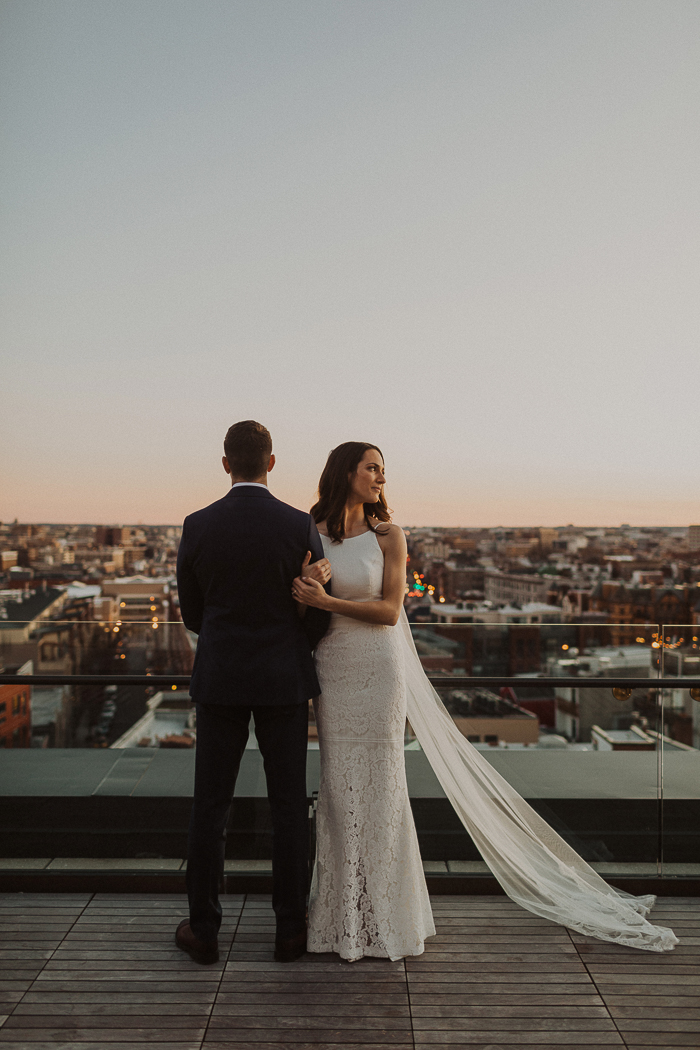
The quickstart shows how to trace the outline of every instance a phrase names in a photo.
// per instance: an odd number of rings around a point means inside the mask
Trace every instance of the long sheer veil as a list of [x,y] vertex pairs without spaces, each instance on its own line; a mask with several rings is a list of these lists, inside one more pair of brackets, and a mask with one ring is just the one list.
[[584,934],[626,946],[658,952],[671,950],[679,941],[671,929],[653,925],[645,918],[656,900],[653,895],[634,897],[613,889],[542,819],[457,729],[445,706],[425,675],[415,647],[406,615],[402,612],[398,627],[404,639],[408,720],[441,786],[491,871],[509,897],[528,911]]

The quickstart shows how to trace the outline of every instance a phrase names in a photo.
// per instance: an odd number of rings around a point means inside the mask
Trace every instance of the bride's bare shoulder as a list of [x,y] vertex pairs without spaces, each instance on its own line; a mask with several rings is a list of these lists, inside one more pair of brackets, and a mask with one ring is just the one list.
[[327,523],[325,521],[321,521],[316,523],[318,531],[321,535],[328,537]]
[[370,520],[372,527],[376,530],[375,533],[380,541],[389,546],[393,547],[398,545],[405,547],[406,543],[405,535],[403,529],[398,525],[393,523],[380,521],[372,517]]

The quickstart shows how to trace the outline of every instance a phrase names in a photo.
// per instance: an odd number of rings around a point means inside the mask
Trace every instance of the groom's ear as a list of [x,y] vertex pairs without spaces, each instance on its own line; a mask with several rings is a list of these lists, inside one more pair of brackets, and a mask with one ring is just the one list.
[[275,465],[276,459],[274,454],[271,454],[267,470],[268,474],[273,469]]
[[225,472],[230,475],[231,473],[231,469],[227,458],[226,459],[226,456],[222,457],[222,462]]

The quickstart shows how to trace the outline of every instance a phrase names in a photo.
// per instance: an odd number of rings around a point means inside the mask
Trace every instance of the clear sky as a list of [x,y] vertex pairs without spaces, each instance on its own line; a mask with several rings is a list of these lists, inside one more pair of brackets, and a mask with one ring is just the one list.
[[376,442],[384,452],[394,519],[406,525],[683,524],[700,520],[700,194],[700,2],[688,0],[13,0],[1,4],[2,207],[1,520],[171,523],[226,492],[220,461],[224,431],[236,419],[257,418],[270,427],[278,460],[270,485],[279,497],[308,509],[328,450],[346,439]]

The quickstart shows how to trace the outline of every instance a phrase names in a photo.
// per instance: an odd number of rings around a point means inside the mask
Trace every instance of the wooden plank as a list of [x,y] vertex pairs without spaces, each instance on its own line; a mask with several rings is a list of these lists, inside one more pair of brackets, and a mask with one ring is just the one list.
[[327,985],[301,985],[291,991],[285,986],[281,992],[273,985],[265,992],[260,984],[257,990],[248,992],[232,992],[220,991],[216,999],[217,1009],[230,1006],[233,1012],[241,1006],[249,1004],[258,1008],[269,1003],[272,996],[276,1003],[293,1006],[319,1006],[328,1007],[332,1013],[337,1004],[358,1005],[370,1007],[377,1005],[389,1007],[394,1006],[401,1006],[407,1002],[406,992],[388,992],[377,989],[374,984],[366,986],[371,990],[356,990],[358,986],[338,985],[336,991],[329,991]]
[[636,994],[632,992],[628,995],[617,992],[606,996],[606,1003],[611,1012],[615,1009],[623,1009],[632,1011],[632,1015],[636,1015],[640,1010],[647,1008],[653,1011],[667,1009],[677,1010],[681,1013],[687,1009],[695,1009],[700,1010],[700,994],[694,995],[690,992],[687,996],[671,994],[665,995],[657,995],[652,987],[648,994]]
[[312,1028],[300,1029],[292,1029],[281,1027],[256,1030],[246,1029],[239,1031],[229,1031],[225,1038],[222,1031],[209,1028],[203,1046],[208,1050],[218,1047],[226,1048],[235,1047],[241,1050],[242,1046],[249,1045],[259,1047],[260,1042],[276,1044],[275,1050],[287,1046],[307,1043],[316,1050],[321,1045],[332,1045],[334,1050],[338,1050],[338,1045],[347,1050],[348,1034],[352,1045],[362,1046],[364,1050],[369,1046],[402,1044],[413,1049],[413,1041],[410,1037],[410,1032],[379,1029],[365,1030],[353,1030],[349,1033],[344,1029],[332,1029],[316,1030]]
[[[647,1016],[646,1018],[630,1018],[618,1019],[617,1026],[622,1033],[655,1032],[671,1033],[675,1032],[682,1033],[700,1033],[700,1020],[675,1016],[663,1019],[656,1017]],[[696,1039],[696,1043],[700,1046],[700,1039]]]
[[0,937],[4,937],[6,933],[16,932],[17,933],[34,933],[39,932],[45,936],[55,936],[59,937],[65,934],[71,928],[73,924],[68,922],[59,924],[55,923],[45,924],[40,922],[36,923],[19,921],[15,922],[14,921],[0,925]]
[[[104,921],[122,921],[134,918],[141,920],[147,920],[154,918],[159,921],[171,921],[178,917],[185,917],[189,915],[189,910],[187,904],[167,909],[150,907],[115,909],[109,909],[89,907],[80,914],[85,922]],[[225,920],[231,920],[232,916],[229,912]]]
[[[253,1014],[237,1016],[235,1022],[236,1035],[245,1033],[249,1039],[251,1030],[259,1031],[273,1029],[279,1031],[321,1031],[327,1033],[333,1022],[328,1016],[304,1014],[298,1015],[288,1014],[272,1007],[270,1013],[260,1012]],[[401,1038],[407,1039],[407,1032],[411,1032],[411,1018],[407,1016],[387,1019],[390,1023],[375,1026],[377,1020],[373,1018],[369,1023],[367,1017],[347,1015],[342,1018],[342,1029],[351,1033],[350,1038],[357,1039],[357,1032],[383,1032],[402,1033]],[[214,1013],[209,1021],[209,1032],[214,1033],[223,1029],[229,1030],[233,1027],[231,1017]]]
[[578,1033],[613,1033],[617,1031],[615,1024],[606,1016],[598,1018],[556,1018],[552,1017],[526,1018],[510,1017],[497,1014],[491,1017],[471,1018],[468,1025],[464,1025],[464,1020],[458,1017],[426,1018],[414,1016],[413,1021],[414,1030],[417,1038],[422,1038],[422,1032],[457,1032],[461,1034],[466,1029],[471,1034],[478,1032],[489,1033],[496,1029],[502,1032],[531,1033],[540,1033],[555,1032],[561,1034],[565,1032]]
[[643,966],[655,961],[662,966],[666,963],[672,963],[676,959],[687,959],[694,960],[700,965],[700,944],[692,944],[687,941],[682,941],[671,951],[643,951],[633,948],[626,948],[618,944],[605,944],[601,941],[589,944],[576,944],[575,948],[582,955],[586,955],[586,959],[599,959],[605,961],[625,959]]
[[71,993],[100,991],[113,996],[125,992],[176,992],[183,995],[187,992],[196,992],[208,984],[214,988],[218,987],[218,977],[214,980],[198,981],[192,980],[188,978],[177,982],[170,978],[166,981],[160,980],[132,980],[126,979],[119,981],[110,980],[107,976],[103,981],[71,980],[39,981],[33,983],[32,992],[43,990],[54,992]]
[[[367,1042],[356,1042],[357,1036],[353,1032],[353,1042],[344,1040],[340,1043],[336,1040],[329,1042],[322,1039],[312,1042],[299,1042],[291,1038],[288,1033],[282,1032],[279,1040],[272,1042],[266,1038],[259,1041],[223,1041],[220,1035],[216,1040],[208,1037],[203,1045],[206,1050],[264,1050],[283,1050],[290,1045],[294,1045],[294,1050],[339,1050],[339,1046],[344,1050],[367,1050]],[[392,1050],[414,1050],[413,1040],[409,1042],[391,1042]],[[492,1046],[488,1050],[495,1050]]]
[[627,1050],[646,1050],[651,1046],[668,1050],[673,1047],[684,1046],[698,1048],[698,1039],[696,1034],[692,1033],[668,1032],[650,1032],[646,1033],[632,1033],[626,1041]]
[[46,904],[32,904],[25,902],[11,905],[0,905],[0,922],[20,916],[41,916],[46,919],[69,919],[74,916],[82,915],[87,906],[82,904],[66,904],[62,906],[58,903]]
[[2,891],[0,894],[0,901],[5,902],[19,899],[25,901],[30,900],[39,901],[56,899],[69,901],[83,900],[87,903],[94,895],[90,893],[62,892],[35,892],[29,893],[13,891]]
[[330,972],[342,973],[345,980],[365,980],[378,976],[385,981],[405,982],[405,972],[401,963],[392,963],[387,960],[362,959],[352,964],[339,959],[337,956],[327,959],[321,956],[314,957],[308,954],[293,963],[284,963],[228,962],[224,979],[241,979],[240,975],[247,973],[252,974],[284,974],[286,979],[291,979],[293,974],[298,978],[309,980],[312,973]]
[[521,938],[508,938],[489,943],[487,939],[472,940],[467,937],[453,941],[426,941],[424,954],[413,956],[407,956],[404,961],[408,964],[430,961],[441,954],[460,953],[499,955],[507,956],[511,954],[520,955],[557,957],[569,962],[581,962],[581,957],[577,948],[568,940],[557,941],[551,938],[536,940]]
[[[180,1001],[178,997],[172,998],[165,1003],[148,1001],[135,1004],[128,996],[110,997],[108,1001],[97,1003],[74,1002],[70,1003],[43,1002],[33,1003],[21,1002],[13,1010],[13,1017],[36,1017],[43,1016],[56,1018],[66,1016],[126,1016],[144,1018],[152,1015],[163,1017],[187,1016],[198,1020],[209,1017],[214,995],[207,1001],[190,1003]],[[173,1024],[181,1022],[173,1020]]]
[[[174,938],[178,923],[173,922],[158,928],[151,926],[140,928],[134,925],[125,924],[121,927],[101,929],[92,927],[75,927],[64,935],[63,941],[67,947],[74,947],[78,949],[94,944],[96,948],[105,942],[113,942],[116,948],[120,948],[120,943],[131,940],[141,945],[146,945],[150,943],[161,943],[163,937]],[[224,929],[219,931],[218,938],[219,942],[232,943],[235,933],[235,929]]]
[[153,964],[170,961],[185,961],[190,962],[189,957],[173,944],[172,947],[160,945],[150,948],[142,946],[134,947],[117,947],[107,948],[103,947],[79,948],[61,946],[54,954],[53,961],[63,963],[87,963],[91,965],[100,961],[108,963],[124,962],[130,966],[137,961],[151,962]]
[[[465,986],[472,984],[486,984],[493,983],[506,984],[510,983],[523,986],[530,984],[542,986],[584,985],[593,987],[591,978],[582,966],[579,971],[564,972],[520,971],[515,967],[505,969],[501,972],[476,968],[472,973],[468,970],[434,969],[426,966],[419,971],[406,968],[409,987],[414,979],[424,984],[461,984]],[[554,990],[550,986],[547,990]]]
[[[279,994],[286,992],[291,993],[293,989],[312,988],[319,992],[345,987],[349,991],[375,988],[383,993],[405,993],[406,988],[405,974],[403,979],[389,975],[366,973],[355,975],[307,968],[301,969],[292,964],[277,964],[273,962],[264,966],[257,964],[254,970],[225,972],[222,979],[221,994],[239,991],[246,993],[254,991],[254,986],[259,985],[262,990],[277,989]],[[238,965],[254,965],[247,963]]]
[[[53,960],[47,965],[43,973],[47,975],[59,975],[60,979],[102,980],[104,975],[113,980],[126,979],[140,979],[143,973],[145,979],[167,979],[192,979],[193,973],[198,973],[192,968],[201,966],[193,961],[182,951],[177,959],[150,962],[139,960],[117,963],[107,960],[83,961],[70,961],[64,962]],[[207,974],[221,976],[224,963],[220,959],[219,963],[207,965],[201,969]]]
[[[186,893],[177,893],[167,894],[161,893],[127,892],[101,891],[93,894],[92,899],[95,903],[114,902],[114,903],[143,901],[160,903],[166,905],[172,902],[187,900]],[[240,894],[236,895],[225,895],[225,900],[242,899],[244,895]]]
[[60,935],[52,938],[47,938],[43,933],[38,931],[33,933],[13,933],[9,934],[0,930],[0,936],[2,936],[2,942],[8,949],[27,950],[45,950],[51,952],[62,943],[63,939]]
[[74,912],[66,910],[58,911],[42,911],[38,909],[14,909],[10,912],[0,913],[0,929],[17,922],[23,922],[33,926],[52,925],[65,925],[76,921],[86,912],[79,910]]
[[385,1017],[390,1018],[410,1019],[411,1014],[406,996],[403,1002],[388,1004],[379,1000],[373,1004],[363,1003],[348,1003],[343,996],[337,1002],[304,1004],[296,1001],[280,1002],[277,996],[272,997],[268,996],[262,1002],[222,1003],[217,1000],[211,1019],[224,1018],[229,1025],[230,1018],[257,1017],[262,1013],[261,1006],[266,1004],[269,1008],[274,1004],[275,1015],[303,1018],[317,1017],[321,1018],[338,1017],[361,1019]]
[[[68,1030],[44,1030],[40,1032],[29,1030],[13,1033],[4,1033],[0,1028],[0,1043],[11,1043],[11,1050],[74,1050],[78,1047],[82,1050],[104,1050],[106,1045],[111,1050],[151,1050],[154,1039],[153,1030],[148,1030],[138,1037],[131,1031],[126,1041],[123,1032],[93,1032],[79,1031],[72,1033]],[[158,1039],[159,1050],[201,1050],[201,1040],[197,1037],[190,1039],[184,1038],[179,1042],[171,1041],[172,1032],[164,1034],[164,1040]]]
[[121,986],[170,982],[175,987],[181,984],[219,983],[221,975],[221,966],[216,964],[212,966],[200,967],[196,970],[190,969],[169,971],[166,979],[160,970],[136,971],[132,970],[116,971],[111,969],[99,972],[91,971],[87,973],[83,971],[72,972],[63,970],[53,971],[46,969],[36,978],[35,985],[36,990],[75,986],[85,987],[96,991],[101,984],[109,984],[117,991]]
[[32,961],[41,961],[49,959],[52,953],[52,949],[41,949],[37,948],[27,949],[22,949],[15,947],[10,948],[0,948],[0,962],[17,961],[21,962]]
[[166,984],[165,990],[159,990],[151,987],[145,990],[142,985],[136,991],[120,988],[116,991],[102,988],[98,991],[76,991],[74,987],[69,991],[28,991],[22,1000],[22,1004],[44,1004],[51,1006],[58,1004],[111,1004],[117,1001],[126,1006],[130,1004],[135,1010],[145,1004],[206,1004],[213,1003],[216,997],[216,986],[185,989],[180,986],[175,987]]
[[15,967],[10,965],[4,968],[0,968],[0,983],[5,983],[9,980],[30,982],[36,979],[42,971],[42,967]]
[[700,976],[700,972],[697,967],[677,965],[653,970],[643,968],[627,966],[611,967],[590,967],[589,971],[593,979],[597,982],[598,980],[605,981],[617,975],[626,974],[635,977],[638,983],[652,983],[656,981],[657,977],[673,975],[695,977],[696,981]]
[[625,1044],[617,1032],[551,1032],[539,1031],[533,1032],[511,1031],[494,1028],[487,1033],[481,1032],[426,1032],[416,1033],[414,1045],[418,1048],[439,1045],[464,1046],[478,1047],[484,1050],[496,1050],[506,1046],[515,1050],[519,1048],[546,1047],[550,1048],[584,1046],[588,1048],[613,1046],[623,1048]]
[[[89,1037],[96,1038],[94,1033],[102,1031],[124,1033],[120,1038],[129,1038],[129,1032],[136,1030],[136,1034],[139,1038],[148,1030],[156,1029],[160,1031],[174,1028],[178,1029],[178,1035],[168,1032],[167,1039],[177,1039],[181,1033],[186,1039],[203,1038],[208,1018],[174,1017],[164,1013],[159,1016],[150,1016],[71,1015],[54,1017],[44,1016],[18,1016],[13,1014],[4,1026],[3,1031],[36,1032],[39,1038],[44,1038],[47,1031],[63,1033],[67,1030],[73,1035],[77,1032],[86,1032]],[[151,1038],[160,1039],[160,1035],[152,1034]]]
[[[497,1002],[487,1005],[430,1005],[416,1004],[411,996],[411,1013],[414,1018],[447,1018],[478,1019],[491,1021],[503,1018],[537,1019],[546,1018],[574,1019],[583,1018],[603,1018],[609,1022],[609,1013],[604,1005],[578,1006],[561,1005],[549,1006],[540,1003],[523,1005],[505,1005]],[[421,1023],[422,1028],[427,1026]]]
[[527,955],[521,956],[517,954],[496,956],[485,953],[462,954],[454,953],[438,953],[428,958],[406,959],[406,970],[409,975],[431,973],[436,977],[445,972],[466,974],[476,972],[482,972],[486,969],[494,973],[501,972],[515,972],[522,976],[524,971],[531,975],[537,974],[543,977],[561,975],[570,975],[585,974],[585,968],[580,960],[575,956],[559,960],[550,956]]
[[[599,988],[604,987],[616,990],[617,985],[631,985],[639,989],[640,981],[640,976],[634,973],[620,972],[611,972],[599,975],[596,979],[596,984]],[[697,976],[691,975],[678,975],[670,973],[663,974],[654,974],[652,979],[648,974],[644,979],[648,981],[653,979],[654,986],[671,985],[679,989],[683,986],[691,987],[696,993],[698,986]]]
[[[700,1009],[696,1008],[686,1009],[682,1007],[652,1007],[647,1009],[635,1008],[614,1007],[607,1006],[610,1015],[618,1022],[618,1028],[626,1027],[628,1019],[632,1019],[643,1027],[643,1022],[648,1021],[654,1024],[672,1020],[685,1020],[700,1024]],[[659,1030],[666,1030],[666,1026],[662,1024]]]
[[[81,916],[74,925],[78,929],[88,929],[95,927],[109,929],[122,926],[126,923],[140,927],[158,927],[169,928],[188,916],[188,911],[174,912],[172,916],[159,913],[145,913],[134,917],[131,913],[95,916],[86,911]],[[227,918],[222,924],[223,929],[235,929],[236,923]]]
[[505,944],[517,941],[518,945],[530,944],[561,945],[571,946],[571,942],[568,932],[562,929],[539,931],[528,928],[509,929],[505,927],[497,927],[493,929],[486,927],[466,927],[462,929],[452,926],[439,929],[438,933],[427,940],[426,945],[460,944],[466,941],[471,944]]
[[604,1006],[603,1001],[594,990],[587,994],[578,992],[574,994],[568,991],[557,994],[542,994],[538,987],[533,986],[529,993],[515,993],[496,990],[495,995],[493,986],[487,985],[488,991],[480,991],[476,994],[446,994],[439,991],[435,993],[410,992],[411,1010],[417,1010],[425,1006],[439,1008],[443,1006],[474,1007],[490,1010],[501,1005],[505,1007],[522,1007],[535,1009],[552,1007],[569,1009],[579,1007]]

